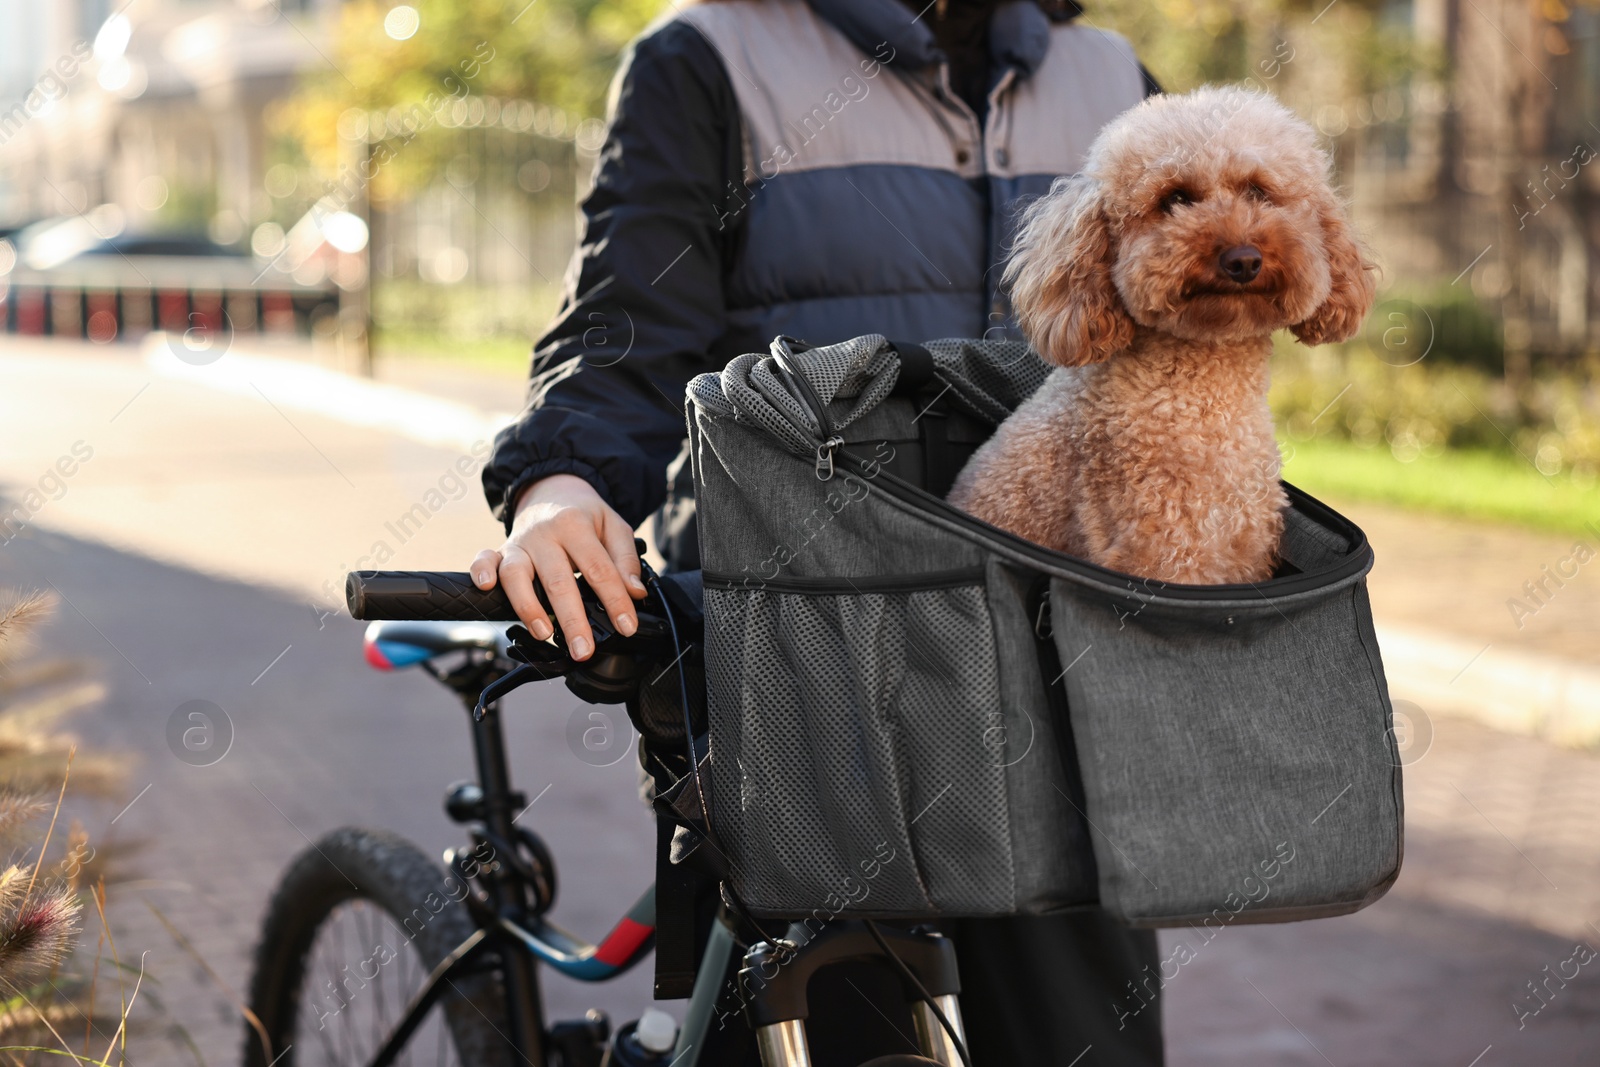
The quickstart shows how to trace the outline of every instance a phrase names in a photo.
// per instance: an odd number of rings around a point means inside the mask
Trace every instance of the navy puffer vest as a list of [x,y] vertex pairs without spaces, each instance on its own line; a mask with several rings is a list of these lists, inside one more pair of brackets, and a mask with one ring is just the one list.
[[1076,173],[1097,130],[1146,94],[1142,68],[1124,38],[1074,22],[1053,24],[1031,0],[1002,4],[991,19],[989,39],[996,72],[983,121],[953,92],[931,32],[898,0],[728,0],[691,6],[675,16],[701,32],[723,60],[742,113],[745,183],[730,194],[724,220],[747,228],[727,293],[731,318],[742,333],[830,341],[872,332],[900,338],[1007,337],[1009,312],[997,287],[1019,200],[1042,194],[1057,176]]

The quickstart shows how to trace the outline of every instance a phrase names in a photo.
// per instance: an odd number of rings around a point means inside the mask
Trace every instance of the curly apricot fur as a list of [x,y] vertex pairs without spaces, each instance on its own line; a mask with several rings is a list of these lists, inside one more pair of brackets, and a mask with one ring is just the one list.
[[[1267,394],[1272,331],[1289,328],[1306,345],[1345,340],[1358,331],[1374,299],[1376,271],[1329,182],[1331,162],[1310,127],[1266,94],[1230,87],[1207,87],[1185,95],[1153,97],[1113,121],[1098,135],[1080,175],[1062,179],[1024,214],[1005,276],[1023,333],[1043,357],[1060,368],[981,447],[957,479],[948,499],[962,509],[1047,547],[1151,580],[1190,584],[1256,582],[1272,575],[1286,502]],[[1258,252],[1260,270],[1247,280],[1228,274],[1222,256],[1232,248]]]

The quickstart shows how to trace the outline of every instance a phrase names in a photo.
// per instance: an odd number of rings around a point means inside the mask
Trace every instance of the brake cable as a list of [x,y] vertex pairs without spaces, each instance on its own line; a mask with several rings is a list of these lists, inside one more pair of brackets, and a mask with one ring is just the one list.
[[[731,865],[731,859],[723,848],[712,825],[704,782],[694,738],[694,732],[686,669],[683,662],[687,650],[682,647],[672,608],[659,577],[649,563],[641,559],[640,564],[646,580],[662,603],[663,613],[670,631],[678,677],[690,768],[705,829],[702,838]],[[753,916],[735,891],[729,878],[721,882],[731,908],[766,941],[781,952],[793,951],[794,945],[786,939],[772,936]]]
[[873,939],[905,980],[915,989],[921,1000],[925,1002],[949,1037],[965,1067],[973,1067],[965,1045],[952,1023],[939,1006],[936,1000],[911,970],[892,949],[873,920],[865,920],[865,925]]

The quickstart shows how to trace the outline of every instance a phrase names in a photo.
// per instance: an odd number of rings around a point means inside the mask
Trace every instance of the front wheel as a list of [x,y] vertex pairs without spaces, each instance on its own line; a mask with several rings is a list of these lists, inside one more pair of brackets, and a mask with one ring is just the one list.
[[[270,901],[255,957],[248,1004],[256,1019],[246,1025],[245,1067],[348,1067],[368,1062],[403,1016],[406,1005],[436,964],[470,936],[475,928],[460,898],[466,888],[402,838],[379,831],[345,828],[329,833],[294,860]],[[497,975],[480,972],[456,978],[395,1061],[400,1064],[476,1067],[498,1067],[509,1063],[504,1001]]]

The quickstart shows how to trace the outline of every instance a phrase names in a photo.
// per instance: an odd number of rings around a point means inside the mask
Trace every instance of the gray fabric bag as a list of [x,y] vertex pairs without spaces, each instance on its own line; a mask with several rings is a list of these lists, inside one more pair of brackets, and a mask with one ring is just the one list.
[[[1291,486],[1279,575],[1255,586],[1162,586],[1046,550],[968,516],[919,486],[937,453],[960,460],[1051,373],[1022,343],[949,341],[897,347],[874,335],[819,349],[779,337],[769,355],[746,355],[689,383],[689,428],[705,589],[711,819],[736,892],[749,909],[769,916],[974,916],[1051,912],[1096,905],[1137,926],[1282,921],[1351,912],[1379,898],[1397,876],[1401,858],[1401,781],[1390,707],[1364,583],[1373,555],[1358,527]],[[931,382],[907,391],[902,370]]]

